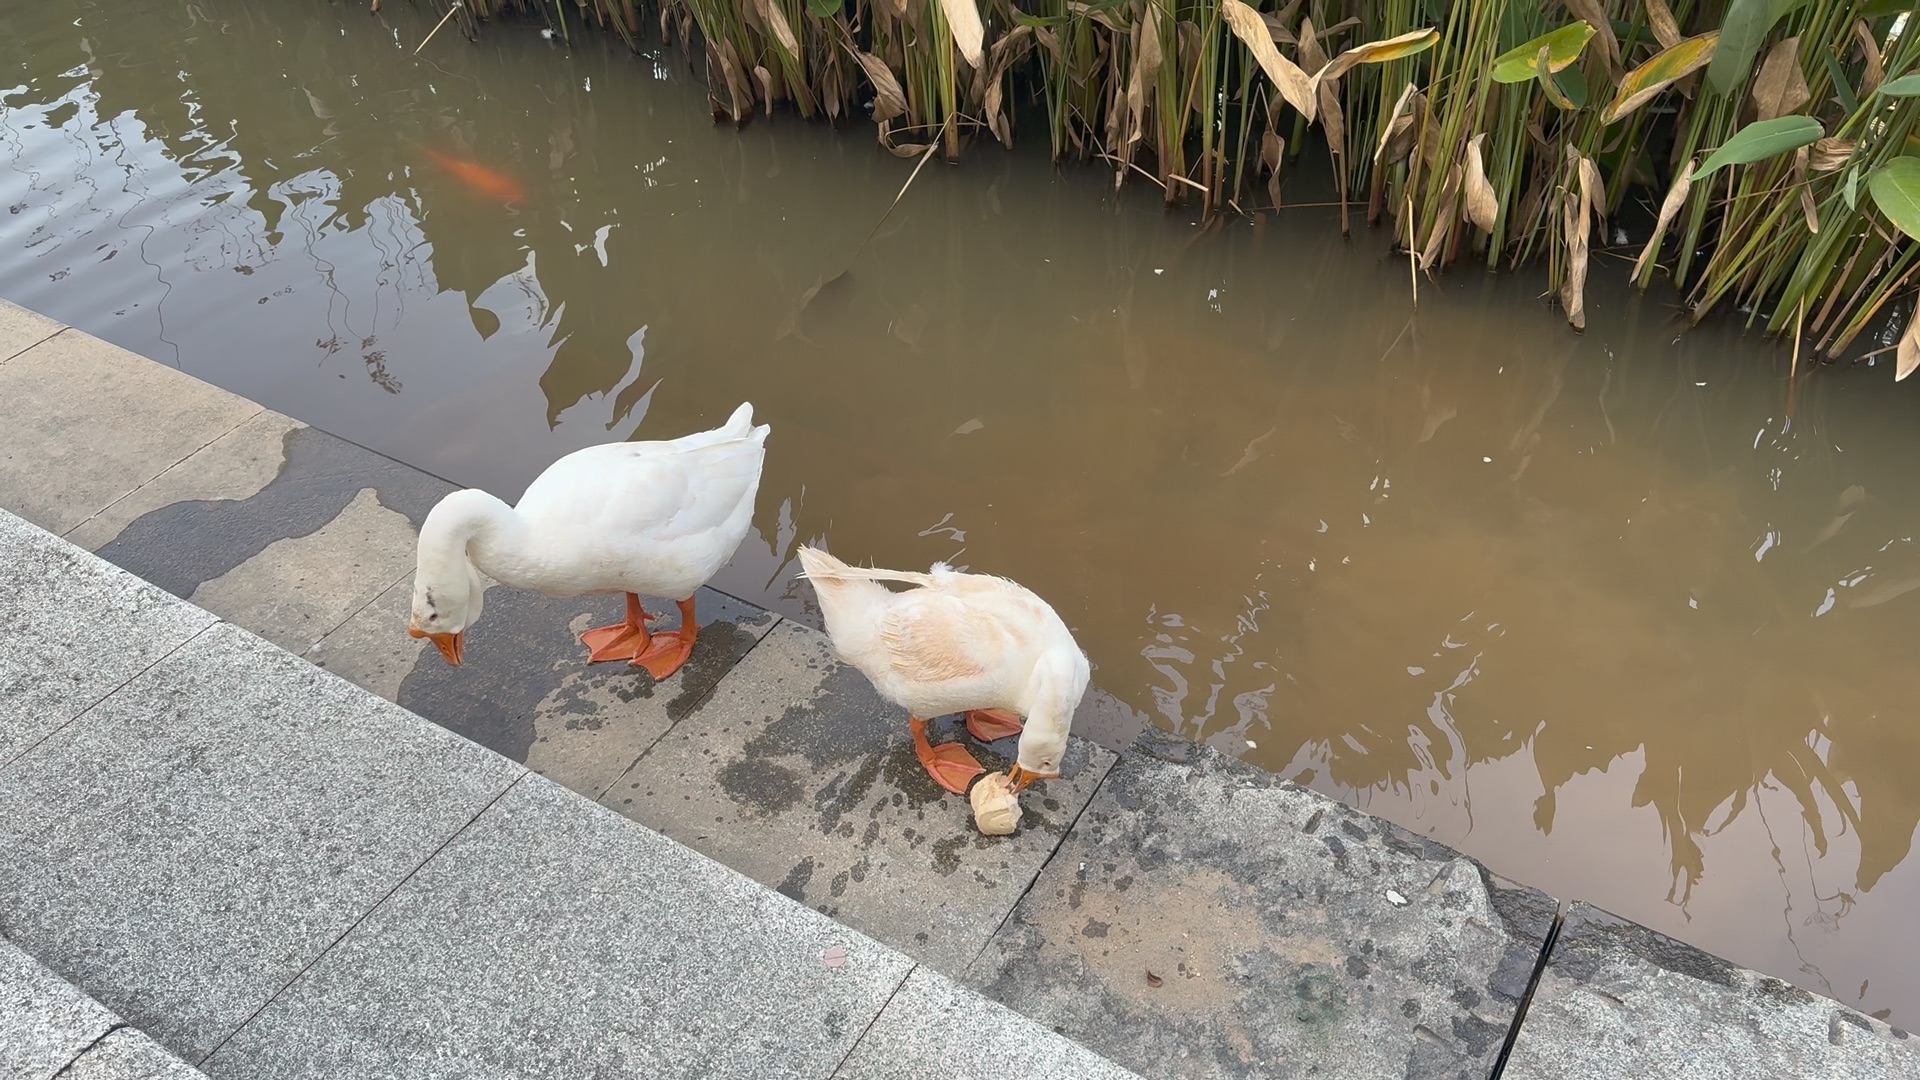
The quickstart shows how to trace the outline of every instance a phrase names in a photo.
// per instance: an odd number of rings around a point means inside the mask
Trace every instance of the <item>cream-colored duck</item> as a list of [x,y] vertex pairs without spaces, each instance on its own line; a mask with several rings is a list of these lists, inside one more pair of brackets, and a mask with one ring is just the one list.
[[[431,510],[420,529],[410,634],[431,640],[450,664],[462,663],[465,633],[480,617],[486,577],[505,585],[559,597],[625,592],[626,620],[582,634],[591,662],[626,659],[664,680],[687,661],[698,633],[694,595],[733,554],[750,526],[769,426],[752,426],[752,404],[743,402],[722,427],[669,441],[617,442],[587,448],[561,457],[534,480],[514,507],[479,489],[451,492]],[[639,594],[677,599],[681,620],[679,630],[649,634]]]
[[[829,635],[840,658],[866,675],[882,696],[906,709],[920,759],[935,780],[950,791],[965,794],[969,782],[985,770],[956,742],[933,747],[926,736],[926,719],[964,711],[969,732],[984,742],[1019,733],[1017,762],[1007,777],[1014,792],[1036,780],[1058,776],[1072,717],[1089,681],[1089,663],[1062,620],[1046,602],[1024,587],[1004,578],[959,572],[937,563],[928,574],[852,567],[822,551],[802,545],[797,555],[817,594]],[[880,582],[908,583],[919,587],[895,592]]]

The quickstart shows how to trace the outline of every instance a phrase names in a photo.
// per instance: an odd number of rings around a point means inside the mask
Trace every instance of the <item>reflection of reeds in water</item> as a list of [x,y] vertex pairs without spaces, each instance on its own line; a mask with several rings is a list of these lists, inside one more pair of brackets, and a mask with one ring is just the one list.
[[[1913,157],[1920,103],[1920,34],[1905,31],[1905,0],[1859,0],[1788,7],[1771,0],[1572,0],[1542,6],[1510,0],[1467,0],[1437,8],[1407,0],[1288,0],[1265,9],[1236,0],[903,0],[665,0],[659,25],[702,57],[716,115],[740,121],[782,103],[835,120],[869,102],[881,144],[908,157],[937,140],[954,156],[971,135],[1013,143],[1016,100],[1039,103],[1054,157],[1096,160],[1114,168],[1116,183],[1146,177],[1172,201],[1197,197],[1210,211],[1255,212],[1280,205],[1283,165],[1318,142],[1332,156],[1342,201],[1391,222],[1397,241],[1428,271],[1468,254],[1494,264],[1544,256],[1570,322],[1581,327],[1592,251],[1611,246],[1612,219],[1637,185],[1663,207],[1632,274],[1644,288],[1665,257],[1695,320],[1729,299],[1774,331],[1804,332],[1817,350],[1836,355],[1904,301],[1920,251],[1920,160]],[[466,0],[483,17],[505,9],[544,12],[562,36],[586,19],[634,41],[642,22],[632,0]],[[1910,329],[1898,348],[1901,374],[1920,363],[1920,330]]]

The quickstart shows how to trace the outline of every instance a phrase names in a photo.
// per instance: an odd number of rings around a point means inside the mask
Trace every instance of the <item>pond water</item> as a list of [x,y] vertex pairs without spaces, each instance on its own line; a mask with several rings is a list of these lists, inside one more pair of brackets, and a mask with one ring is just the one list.
[[[0,294],[421,468],[510,497],[560,453],[618,436],[670,437],[716,423],[745,398],[774,429],[755,526],[722,587],[791,612],[807,603],[790,561],[795,543],[822,540],[843,557],[914,569],[940,559],[1020,579],[1056,604],[1096,664],[1096,684],[1144,717],[1460,847],[1507,875],[1611,910],[1909,1026],[1920,1022],[1920,862],[1910,855],[1920,811],[1920,670],[1908,655],[1920,620],[1920,394],[1881,365],[1799,372],[1782,346],[1723,322],[1685,331],[1671,296],[1626,291],[1622,259],[1600,258],[1584,336],[1541,300],[1539,270],[1497,277],[1464,266],[1422,285],[1414,314],[1407,263],[1364,226],[1343,241],[1333,212],[1308,206],[1207,232],[1136,184],[1116,194],[1103,168],[1052,169],[1037,131],[1014,153],[977,145],[959,166],[929,165],[875,241],[854,253],[913,166],[876,148],[864,119],[838,132],[792,119],[716,128],[680,53],[583,40],[571,54],[527,25],[495,24],[473,45],[449,29],[413,58],[432,21],[426,6],[218,1],[133,6],[78,0],[7,7],[0,27]],[[511,205],[458,177],[444,160],[476,160],[525,190]],[[803,292],[851,264],[852,275],[795,317]]]

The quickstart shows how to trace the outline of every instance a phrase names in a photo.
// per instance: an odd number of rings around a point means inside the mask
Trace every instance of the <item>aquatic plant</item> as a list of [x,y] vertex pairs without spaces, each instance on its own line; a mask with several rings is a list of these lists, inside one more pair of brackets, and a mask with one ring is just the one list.
[[[1583,328],[1585,285],[1595,251],[1625,244],[1608,226],[1636,190],[1657,222],[1630,269],[1641,288],[1664,273],[1680,288],[1695,322],[1729,301],[1754,320],[1836,357],[1894,308],[1911,311],[1920,235],[1920,38],[1908,28],[1908,0],[1293,0],[1266,8],[1256,0],[661,0],[659,27],[703,63],[716,117],[739,122],[788,102],[803,115],[836,119],[868,108],[883,147],[913,157],[935,144],[952,157],[983,135],[1012,146],[1022,101],[1036,103],[1056,160],[1081,159],[1159,186],[1169,203],[1197,197],[1207,213],[1258,214],[1283,206],[1283,169],[1316,142],[1331,157],[1344,230],[1353,211],[1387,227],[1421,272],[1473,255],[1492,267],[1543,259],[1570,324]],[[563,38],[589,22],[635,41],[643,25],[633,0],[460,0],[470,19],[512,10],[543,15]],[[1898,378],[1920,366],[1920,319],[1910,319],[1896,346]]]

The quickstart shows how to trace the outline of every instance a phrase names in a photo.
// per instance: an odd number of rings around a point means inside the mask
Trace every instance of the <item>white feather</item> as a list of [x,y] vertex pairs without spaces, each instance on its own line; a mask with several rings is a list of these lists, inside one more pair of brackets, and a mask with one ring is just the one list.
[[[802,545],[797,553],[805,575],[815,586],[830,639],[843,660],[866,675],[882,696],[923,719],[968,710],[1005,709],[1027,721],[1019,743],[1019,764],[1042,774],[1058,772],[1074,713],[1090,679],[1087,659],[1056,612],[1033,592],[1005,578],[958,572],[938,563],[927,574],[850,566],[825,552]],[[879,583],[898,582],[918,587],[896,592]]]
[[534,480],[513,508],[488,493],[471,489],[448,494],[429,514],[420,532],[413,612],[415,627],[434,632],[460,633],[479,617],[480,597],[475,570],[500,583],[557,597],[624,591],[679,600],[689,597],[729,559],[749,529],[770,427],[752,425],[752,406],[743,402],[724,426],[670,441],[618,442],[585,448],[560,458]]

